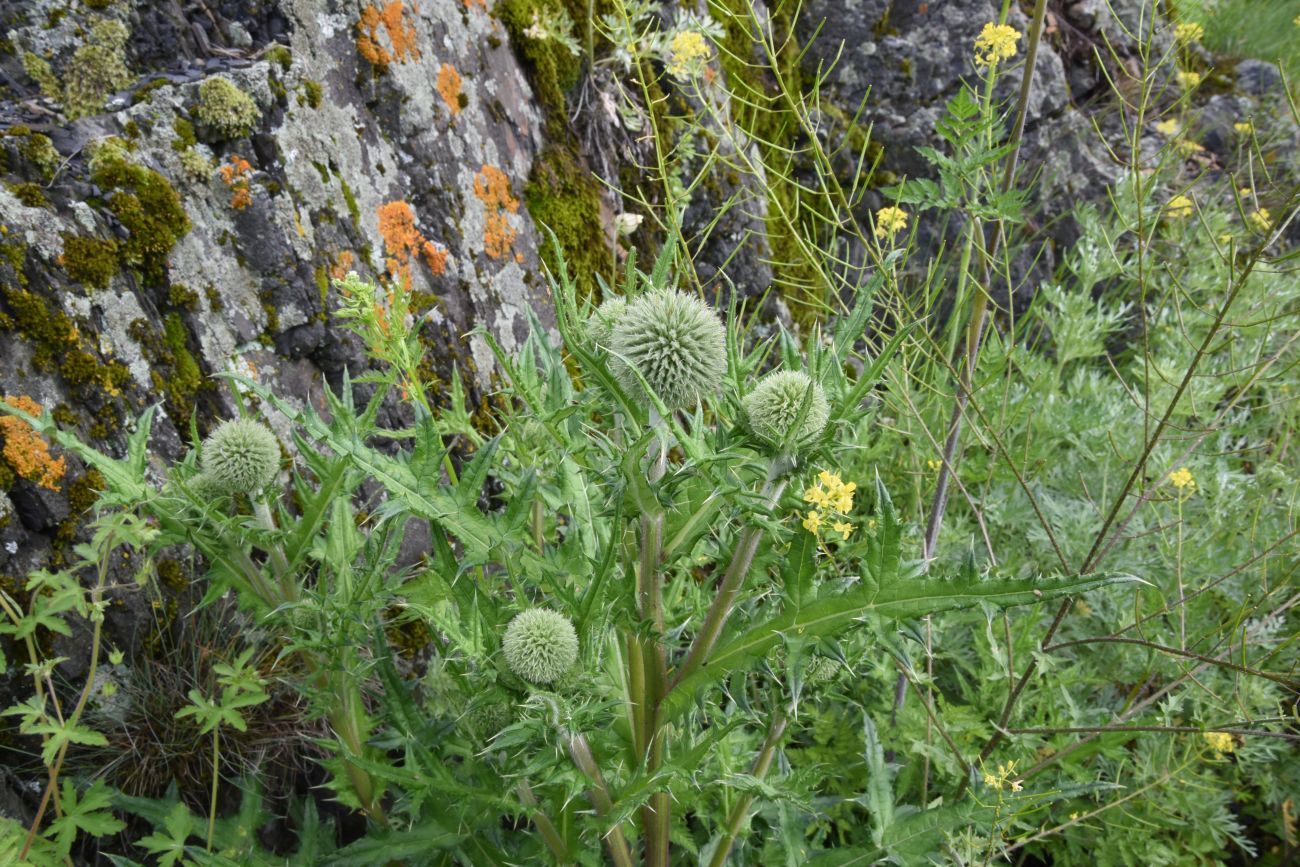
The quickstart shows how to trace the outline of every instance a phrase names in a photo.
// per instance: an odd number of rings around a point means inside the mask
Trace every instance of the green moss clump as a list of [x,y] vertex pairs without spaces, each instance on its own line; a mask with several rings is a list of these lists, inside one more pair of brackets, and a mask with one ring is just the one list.
[[313,109],[317,109],[321,105],[323,90],[322,86],[319,82],[309,79],[303,81],[304,97],[306,104]]
[[90,41],[76,50],[65,70],[62,95],[65,114],[70,120],[101,113],[110,94],[123,88],[131,82],[132,76],[126,64],[124,48],[130,33],[122,23],[112,19],[102,19],[92,24]]
[[[522,46],[524,56],[532,66],[534,82],[542,103],[552,111],[562,111],[565,104],[565,93],[576,85],[582,68],[582,60],[555,39],[532,39],[524,33],[533,25],[535,15],[550,17],[554,14],[554,7],[545,0],[505,0],[495,7],[495,11],[505,25],[514,46]],[[580,32],[586,29],[586,2],[563,4],[575,22],[575,30]]]
[[171,375],[164,379],[154,370],[155,383],[164,394],[169,412],[178,423],[182,423],[192,417],[194,412],[194,399],[204,384],[202,370],[187,345],[188,337],[187,328],[179,314],[173,313],[165,317],[163,339],[171,369]]
[[65,236],[62,260],[63,266],[73,280],[91,287],[101,289],[106,289],[118,270],[118,244],[114,240],[83,236]]
[[339,175],[339,181],[348,211],[354,224],[360,226],[360,211],[355,198],[347,182]]
[[199,305],[199,298],[198,293],[183,284],[175,283],[168,288],[168,300],[171,305],[193,311],[197,310]]
[[133,105],[148,101],[154,91],[171,85],[171,81],[166,78],[157,78],[146,83],[135,90],[132,96],[132,103]]
[[123,262],[140,270],[145,279],[151,282],[161,282],[166,272],[167,256],[178,239],[189,231],[191,225],[176,193],[166,178],[154,171],[131,163],[120,140],[108,139],[98,145],[91,157],[91,180],[105,189],[116,191],[108,198],[107,207],[128,230],[130,236],[120,247]]
[[199,101],[194,111],[195,117],[222,137],[228,139],[239,138],[249,134],[260,120],[261,112],[252,98],[224,76],[215,76],[205,80],[199,87]]
[[183,174],[186,180],[193,184],[200,184],[205,182],[210,178],[215,167],[210,159],[199,148],[189,148],[180,152],[179,158]]
[[78,515],[87,511],[95,505],[106,485],[103,475],[97,470],[92,468],[69,485],[67,489],[68,503],[73,514]]
[[25,72],[38,86],[44,95],[55,100],[62,100],[62,89],[57,76],[46,59],[26,50],[21,57],[21,62]]
[[190,148],[197,144],[197,139],[193,125],[190,121],[184,118],[178,117],[173,122],[173,130],[176,136],[172,143],[173,150],[180,152]]
[[176,592],[183,591],[188,585],[188,577],[184,569],[179,562],[173,559],[163,559],[158,562],[156,568],[157,577],[163,586]]
[[28,207],[46,207],[48,202],[39,184],[26,182],[8,184],[7,189],[24,205]]
[[[596,297],[598,274],[612,282],[613,262],[600,213],[599,183],[581,165],[572,150],[556,145],[549,145],[536,161],[524,192],[526,205],[534,221],[551,229],[559,241],[583,297]],[[542,245],[541,254],[548,267],[554,271],[558,266],[552,245]]]
[[49,137],[39,133],[31,134],[20,148],[21,155],[38,170],[43,178],[47,180],[52,179],[62,159]]
[[266,49],[265,56],[267,60],[278,65],[284,70],[288,70],[292,63],[292,50],[286,46],[278,44],[273,44]]

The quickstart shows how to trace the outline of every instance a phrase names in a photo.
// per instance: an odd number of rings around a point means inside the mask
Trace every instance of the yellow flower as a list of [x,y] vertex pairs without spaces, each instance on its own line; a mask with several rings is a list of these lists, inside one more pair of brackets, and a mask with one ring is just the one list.
[[841,521],[832,524],[832,528],[841,535],[843,539],[847,540],[854,528],[851,523]]
[[1175,144],[1176,150],[1182,155],[1187,156],[1204,151],[1204,148],[1199,144],[1193,141],[1186,139],[1180,139]]
[[818,511],[814,510],[808,512],[807,516],[803,519],[802,524],[804,528],[815,535],[819,533],[822,523],[822,516]]
[[830,490],[836,490],[842,483],[840,475],[823,469],[818,476],[819,482]]
[[1179,133],[1180,126],[1177,120],[1173,118],[1169,118],[1156,124],[1156,130],[1163,135],[1171,137]]
[[1198,86],[1202,81],[1202,77],[1199,73],[1192,71],[1179,71],[1176,76],[1176,80],[1180,88],[1184,90],[1191,90]]
[[677,33],[671,41],[671,57],[667,68],[669,73],[677,77],[687,77],[697,71],[711,57],[711,49],[701,33],[687,30]]
[[1235,743],[1231,734],[1224,732],[1204,732],[1203,736],[1208,746],[1218,754],[1230,753],[1234,751]]
[[991,67],[1001,61],[1010,59],[1018,53],[1017,43],[1021,36],[1020,32],[1007,25],[987,23],[975,41],[974,46],[976,66]]
[[891,238],[899,232],[907,229],[908,214],[900,208],[893,206],[888,206],[877,210],[876,219],[875,236],[879,239]]
[[803,496],[804,501],[810,503],[819,508],[828,508],[830,504],[830,497],[826,490],[819,486],[811,486],[805,489]]
[[1192,201],[1185,196],[1179,195],[1174,197],[1167,203],[1165,211],[1171,218],[1180,219],[1188,217],[1193,213],[1194,207]]
[[1180,43],[1185,44],[1200,41],[1204,36],[1204,29],[1200,24],[1194,23],[1184,23],[1176,26],[1174,32],[1175,39]]
[[1254,130],[1253,123],[1249,121],[1234,123],[1233,126],[1234,130],[1238,133],[1244,135],[1248,135],[1252,134]]
[[1009,788],[1013,792],[1020,792],[1023,787],[1019,781],[1012,779],[1015,775],[1016,760],[1003,764],[999,764],[995,773],[984,772],[983,778],[985,785],[992,789],[1000,791],[1005,788]]
[[1237,192],[1241,199],[1249,199],[1254,195],[1254,191],[1248,187],[1240,187]]
[[1194,477],[1187,468],[1183,467],[1173,472],[1169,476],[1169,481],[1177,490],[1193,489],[1197,486]]
[[1260,232],[1264,232],[1272,228],[1273,223],[1269,210],[1265,208],[1259,208],[1248,216],[1248,222],[1253,229]]
[[933,459],[929,459],[927,462],[927,466],[930,471],[937,472],[943,467],[943,463],[941,460]]

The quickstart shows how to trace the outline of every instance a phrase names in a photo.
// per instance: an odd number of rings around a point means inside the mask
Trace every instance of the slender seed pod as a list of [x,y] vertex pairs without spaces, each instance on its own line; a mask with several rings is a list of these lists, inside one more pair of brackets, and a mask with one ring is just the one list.
[[725,330],[714,309],[696,297],[670,289],[657,289],[630,302],[613,330],[610,341],[611,369],[631,394],[645,397],[639,379],[643,379],[670,410],[693,407],[718,388],[727,363]]
[[743,401],[743,408],[751,431],[771,448],[795,448],[807,445],[821,434],[829,418],[829,404],[821,386],[801,371],[777,371],[766,375]]
[[549,684],[563,676],[576,662],[578,654],[578,639],[572,623],[563,615],[547,609],[531,609],[522,612],[512,619],[507,627],[503,640],[503,651],[509,667],[521,678],[535,684]]
[[224,422],[204,441],[202,457],[203,474],[227,493],[256,494],[272,482],[278,473],[280,461],[280,448],[275,436],[263,425],[247,419],[237,419]]

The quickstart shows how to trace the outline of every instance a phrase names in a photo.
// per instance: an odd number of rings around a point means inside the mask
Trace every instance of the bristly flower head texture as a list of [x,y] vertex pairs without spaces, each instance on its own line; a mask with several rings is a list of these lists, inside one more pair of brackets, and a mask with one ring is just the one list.
[[716,389],[726,368],[725,329],[713,308],[696,297],[670,289],[657,289],[632,301],[614,328],[610,344],[612,359],[611,366],[623,387],[636,396],[642,393],[638,372],[669,409],[693,407]]
[[529,609],[515,616],[507,627],[503,640],[503,651],[508,665],[521,678],[535,684],[548,684],[554,682],[567,672],[576,661],[578,653],[578,640],[573,625],[563,615],[547,609]]
[[587,322],[587,334],[589,339],[598,346],[605,347],[609,345],[614,329],[625,313],[628,305],[625,298],[618,296],[611,296],[604,301],[590,316]]
[[225,421],[208,437],[203,446],[202,463],[203,473],[228,493],[256,494],[272,482],[278,473],[280,460],[280,448],[275,436],[264,426],[247,418]]
[[767,374],[743,401],[743,407],[750,428],[757,437],[773,448],[806,446],[824,430],[829,417],[829,404],[822,387],[801,371],[783,371]]

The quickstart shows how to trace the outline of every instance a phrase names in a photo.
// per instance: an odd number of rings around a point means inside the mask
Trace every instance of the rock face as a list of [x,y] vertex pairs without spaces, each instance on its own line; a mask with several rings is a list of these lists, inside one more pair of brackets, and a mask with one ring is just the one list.
[[[537,230],[521,200],[543,140],[541,111],[501,24],[482,3],[457,0],[367,3],[296,0],[209,3],[207,16],[152,0],[82,3],[41,0],[15,6],[4,67],[11,91],[0,112],[8,184],[0,192],[3,294],[0,298],[0,394],[27,397],[103,449],[121,449],[131,420],[151,402],[162,402],[154,447],[162,460],[176,457],[194,411],[202,432],[234,409],[229,390],[211,377],[228,370],[256,377],[301,401],[318,401],[324,385],[368,364],[359,341],[329,317],[339,298],[330,281],[352,269],[411,291],[435,383],[457,369],[482,391],[494,367],[485,340],[467,333],[485,327],[508,348],[525,334],[529,309],[548,322]],[[0,513],[0,573],[21,575],[48,556],[52,540],[88,499],[68,504],[69,489],[84,475],[71,457],[57,483],[45,487],[6,466]]]

